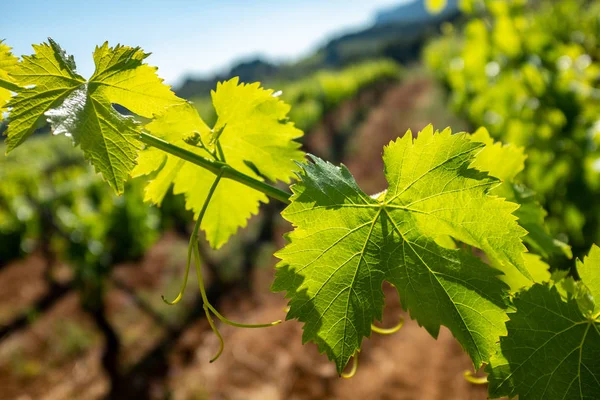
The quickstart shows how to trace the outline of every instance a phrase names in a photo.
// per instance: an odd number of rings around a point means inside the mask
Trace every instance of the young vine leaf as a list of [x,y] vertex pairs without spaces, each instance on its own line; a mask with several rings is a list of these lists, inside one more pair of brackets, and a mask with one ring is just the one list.
[[18,62],[18,58],[12,55],[10,47],[5,44],[0,39],[0,121],[3,121],[3,114],[6,110],[6,103],[11,99],[11,91],[19,89],[10,76],[9,73]]
[[[300,149],[300,143],[293,141],[304,134],[286,119],[290,106],[274,96],[272,90],[263,89],[259,83],[249,84],[239,83],[238,77],[217,85],[216,90],[211,93],[213,103],[218,119],[212,130],[203,122],[194,107],[187,103],[170,107],[144,128],[152,134],[207,158],[212,157],[211,151],[222,154],[222,161],[251,177],[262,180],[263,176],[272,181],[280,180],[289,183],[293,175],[294,161],[303,160],[304,154]],[[146,200],[159,204],[173,183],[175,194],[184,193],[186,197],[186,207],[199,213],[212,182],[214,175],[200,167],[154,149],[150,148],[140,153],[137,166],[133,172],[134,176],[144,175],[159,170],[146,189]],[[257,213],[260,202],[267,203],[268,199],[264,194],[235,181],[226,179],[221,182],[213,195],[210,207],[206,211],[201,227],[206,233],[207,238],[212,247],[219,248],[241,227],[245,226],[248,218]],[[189,139],[198,134],[197,139],[205,147],[190,145]]]
[[[489,374],[489,397],[518,396],[522,400],[586,399],[590,400],[600,398],[600,320],[598,312],[598,299],[594,311],[581,305],[591,303],[574,297],[563,299],[557,287],[537,284],[515,297],[514,304],[517,310],[506,324],[508,334],[500,339],[497,354],[493,357],[487,370]],[[600,264],[598,257],[599,248],[594,247],[591,254],[580,267],[582,272],[598,275]],[[584,278],[583,282],[593,294],[600,291],[597,278],[587,283]],[[590,296],[585,292],[577,296]]]
[[123,46],[109,47],[107,43],[95,49],[93,56],[96,68],[92,77],[88,81],[76,73],[76,65],[72,56],[67,56],[57,43],[50,39],[48,43],[33,46],[36,54],[23,57],[21,61],[9,71],[9,75],[20,88],[8,104],[11,108],[9,125],[6,134],[7,151],[11,151],[22,143],[38,128],[43,125],[47,118],[55,134],[64,134],[72,137],[76,145],[80,145],[86,156],[118,194],[124,190],[124,182],[133,168],[141,144],[138,140],[139,126],[132,117],[122,115],[113,108],[112,104],[119,104],[135,114],[149,118],[173,103],[181,102],[156,74],[156,68],[143,64],[143,60],[150,55],[139,48]]
[[463,248],[450,248],[438,239],[448,237],[481,249],[508,275],[524,275],[524,280],[530,277],[521,257],[525,249],[520,238],[526,233],[517,223],[512,212],[519,206],[486,193],[499,182],[485,173],[468,168],[484,145],[473,141],[465,134],[452,135],[449,129],[437,134],[429,125],[413,142],[411,132],[385,147],[383,156],[388,189],[383,195],[373,199],[361,191],[351,174],[344,166],[336,167],[315,157],[312,163],[302,166],[298,183],[292,186],[292,203],[281,214],[296,227],[287,237],[289,244],[276,254],[281,260],[278,265],[273,291],[286,291],[291,304],[288,318],[296,318],[305,323],[303,341],[313,340],[334,361],[340,374],[352,355],[360,348],[363,337],[370,336],[372,321],[381,320],[384,303],[381,285],[384,280],[396,285],[403,307],[436,338],[441,324],[448,327],[471,357],[476,367],[489,360],[499,336],[505,333],[506,307],[503,295],[509,288],[497,278],[500,273]]

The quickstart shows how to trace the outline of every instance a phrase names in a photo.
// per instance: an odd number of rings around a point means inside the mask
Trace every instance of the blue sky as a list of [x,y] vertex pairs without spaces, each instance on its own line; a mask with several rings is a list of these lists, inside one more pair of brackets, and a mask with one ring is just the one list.
[[108,40],[110,44],[118,43],[140,47],[153,53],[148,63],[159,66],[159,74],[172,84],[177,84],[185,74],[205,75],[229,66],[235,61],[259,54],[275,60],[293,59],[308,53],[332,35],[354,27],[369,25],[375,12],[380,8],[412,0],[248,0],[244,1],[224,0],[217,1],[185,0],[2,0],[8,2],[1,6],[0,34],[18,55],[32,53],[31,44],[44,41],[51,36],[70,54],[74,55],[81,75],[88,76],[93,72],[92,53],[94,46]]

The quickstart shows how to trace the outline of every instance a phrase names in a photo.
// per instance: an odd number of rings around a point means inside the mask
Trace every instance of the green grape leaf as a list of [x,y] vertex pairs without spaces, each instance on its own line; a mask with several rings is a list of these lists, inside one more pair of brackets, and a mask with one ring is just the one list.
[[13,69],[18,62],[18,58],[12,55],[10,47],[5,44],[0,39],[0,121],[3,121],[3,113],[7,111],[6,104],[12,96],[10,91],[18,90],[19,88],[14,82],[12,78],[9,76],[9,72]]
[[75,61],[63,51],[57,43],[50,39],[48,44],[34,45],[35,55],[25,56],[9,73],[14,82],[23,88],[8,104],[11,109],[9,126],[6,132],[7,151],[11,151],[22,143],[38,128],[42,126],[47,118],[55,134],[64,134],[72,137],[75,144],[80,145],[85,155],[118,194],[124,190],[124,183],[134,166],[141,144],[138,140],[139,126],[131,116],[125,116],[113,109],[113,104],[119,104],[134,113],[146,117],[151,117],[169,105],[181,102],[155,74],[156,69],[143,64],[143,60],[149,55],[140,49],[117,45],[113,49],[106,43],[94,51],[95,72],[88,81],[76,73]]
[[68,58],[56,42],[50,40],[49,44],[33,45],[36,54],[29,56],[23,56],[21,61],[8,72],[13,81],[24,89],[18,90],[18,95],[10,100],[7,106],[11,107],[10,120],[6,134],[7,153],[11,151],[22,143],[38,128],[45,124],[45,112],[60,105],[72,92],[85,83],[85,80],[74,72],[74,61]]
[[594,309],[594,313],[600,313],[600,248],[594,244],[591,249],[588,255],[584,258],[583,262],[577,261],[577,270],[583,283],[589,291],[595,303]]
[[290,110],[290,106],[273,95],[273,91],[262,89],[259,83],[247,84],[240,84],[238,77],[218,84],[216,90],[212,92],[212,100],[218,117],[214,130],[217,134],[213,140],[219,140],[226,158],[226,162],[235,168],[246,172],[252,169],[245,165],[247,160],[256,166],[262,175],[273,181],[279,180],[289,183],[295,168],[295,161],[304,159],[304,154],[300,149],[300,143],[294,141],[302,136],[303,132],[296,128],[293,123],[287,122],[287,116]]
[[303,341],[313,340],[334,361],[340,373],[351,356],[360,348],[363,337],[370,336],[372,321],[381,319],[384,302],[381,286],[384,280],[396,285],[403,307],[436,338],[441,324],[447,326],[469,354],[477,368],[488,360],[500,335],[504,333],[505,308],[503,293],[508,287],[498,279],[499,271],[487,265],[462,247],[451,249],[447,237],[482,249],[508,275],[524,275],[523,280],[531,279],[521,256],[525,249],[520,239],[525,233],[511,214],[518,206],[486,193],[498,183],[495,179],[468,167],[483,144],[472,142],[466,134],[451,135],[450,129],[434,134],[430,125],[413,141],[411,132],[385,147],[383,157],[389,190],[372,198],[361,191],[351,174],[344,166],[336,167],[315,157],[299,174],[300,182],[292,186],[292,202],[281,214],[294,225],[294,230],[287,236],[288,244],[275,255],[280,258],[273,287],[273,291],[286,291],[291,304],[287,318],[296,318],[305,323]]
[[[144,128],[152,134],[207,158],[212,157],[207,150],[188,144],[185,140],[197,134],[207,148],[213,148],[218,141],[226,162],[232,167],[262,181],[262,175],[271,180],[280,180],[289,182],[293,174],[294,161],[302,160],[304,155],[295,139],[301,136],[302,132],[286,119],[290,107],[273,95],[273,91],[261,88],[259,84],[240,84],[235,77],[227,82],[219,83],[212,93],[213,104],[218,118],[214,130],[209,129],[193,106],[187,103],[171,107]],[[185,193],[187,208],[199,214],[215,175],[199,167],[151,148],[141,152],[133,176],[140,176],[159,169],[146,188],[146,200],[159,204],[173,183],[175,194]],[[241,227],[245,226],[249,217],[257,212],[261,202],[267,203],[268,199],[264,194],[235,181],[225,179],[221,181],[214,194],[201,225],[211,246],[218,249]]]
[[556,288],[537,284],[516,296],[514,303],[517,312],[510,314],[510,319],[506,324],[508,334],[500,339],[497,352],[487,368],[489,384],[489,395],[493,398],[504,396],[514,397],[518,395],[520,400],[589,399],[600,399],[600,321],[583,315],[575,299],[564,301]]
[[[173,184],[174,194],[184,194],[186,198],[186,207],[193,210],[195,214],[199,213],[215,177],[212,173],[200,167],[153,148],[148,148],[140,153],[137,166],[132,173],[134,177],[145,175],[158,170],[145,189],[145,200],[159,205]],[[258,212],[260,202],[268,203],[268,199],[264,194],[235,181],[224,179],[219,184],[213,194],[211,202],[204,216],[201,227],[206,233],[207,239],[212,246],[217,248],[224,244],[233,233],[241,226],[245,226],[247,218]],[[187,144],[184,139],[197,131],[206,143],[210,136],[210,130],[202,120],[192,105],[187,103],[170,107],[145,127],[152,134],[209,159],[210,155],[206,150]],[[249,175],[261,179],[252,172],[244,171]]]
[[177,97],[156,73],[157,68],[142,63],[151,53],[145,53],[138,47],[131,47],[118,45],[112,49],[106,41],[102,46],[96,48],[93,56],[96,69],[89,81],[89,92],[98,97],[109,99],[111,103],[119,104],[134,113],[144,117],[151,118],[173,104],[183,103],[185,101]]
[[[519,219],[519,224],[529,232],[524,240],[530,247],[546,259],[553,255],[561,254],[569,258],[573,257],[570,248],[567,244],[553,238],[548,231],[544,222],[547,213],[535,198],[535,193],[522,185],[516,183],[515,178],[524,170],[524,163],[527,158],[522,147],[509,144],[504,145],[500,142],[494,142],[486,128],[479,128],[471,137],[474,141],[483,143],[486,145],[478,155],[471,166],[477,169],[486,172],[504,182],[490,192],[494,194],[521,205],[514,213]],[[515,282],[516,286],[517,289],[520,282]],[[514,288],[512,282],[507,282]]]

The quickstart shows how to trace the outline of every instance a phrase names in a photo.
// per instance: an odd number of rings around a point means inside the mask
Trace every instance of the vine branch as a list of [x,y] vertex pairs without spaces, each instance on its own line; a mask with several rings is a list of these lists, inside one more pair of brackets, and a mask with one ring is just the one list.
[[152,135],[146,132],[142,132],[139,137],[139,140],[146,144],[199,166],[223,178],[231,179],[259,191],[272,198],[280,201],[286,204],[290,204],[290,193],[284,191],[276,187],[247,175],[233,168],[226,163],[205,158],[188,150],[168,142]]

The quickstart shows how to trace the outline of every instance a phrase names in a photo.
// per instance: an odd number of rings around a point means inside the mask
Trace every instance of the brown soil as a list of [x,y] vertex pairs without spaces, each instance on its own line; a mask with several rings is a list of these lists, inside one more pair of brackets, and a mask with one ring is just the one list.
[[[365,341],[359,360],[358,372],[352,379],[346,380],[338,377],[333,365],[324,355],[319,354],[314,344],[302,345],[302,325],[296,321],[288,321],[267,330],[245,330],[228,327],[221,328],[227,346],[220,359],[212,364],[207,363],[218,347],[217,339],[201,326],[189,330],[182,344],[199,343],[195,348],[194,358],[188,365],[177,367],[170,381],[176,399],[189,399],[190,393],[208,393],[211,399],[415,399],[486,399],[486,387],[468,383],[461,374],[471,368],[471,362],[447,330],[442,329],[437,341],[401,311],[394,288],[386,287],[388,301],[383,326],[393,326],[401,316],[405,319],[405,326],[394,335],[384,336],[374,334],[372,338]],[[258,296],[258,304],[247,310],[240,310],[236,303],[223,308],[229,317],[244,322],[260,322],[277,320],[284,317],[285,301],[275,293]],[[257,273],[256,280],[269,281],[272,273],[263,270]]]
[[[42,280],[45,267],[44,260],[38,256],[33,256],[26,259],[18,261],[4,267],[0,276],[0,286],[2,289],[0,292],[0,324],[5,324],[12,320],[17,316],[25,312],[30,304],[36,299],[42,296],[47,290],[47,286],[38,284]],[[23,273],[27,269],[27,274]]]
[[[288,321],[269,329],[243,329],[221,326],[226,347],[220,359],[212,365],[208,362],[219,346],[205,320],[199,319],[179,337],[169,354],[167,383],[151,389],[151,398],[162,399],[170,392],[172,399],[420,399],[486,399],[486,386],[467,383],[462,374],[472,363],[446,329],[442,329],[437,341],[401,310],[397,294],[391,286],[385,286],[387,305],[382,326],[392,326],[402,317],[405,321],[404,327],[394,335],[384,336],[375,334],[364,342],[356,376],[349,380],[338,378],[332,363],[311,344],[302,345],[302,327],[297,321]],[[29,327],[0,340],[0,399],[99,399],[107,393],[108,384],[99,365],[103,341],[90,320],[80,309],[77,294],[71,293],[60,300],[47,312],[33,321]],[[125,346],[122,361],[124,371],[137,362],[165,336],[165,326],[182,320],[197,297],[197,291],[191,283],[184,304],[169,308],[160,301],[160,294],[176,294],[185,259],[185,239],[167,233],[139,264],[118,266],[113,276],[121,285],[112,285],[108,296],[109,317]],[[346,163],[364,189],[371,194],[384,188],[381,155],[383,145],[403,134],[409,128],[416,132],[430,122],[426,115],[438,102],[439,94],[429,79],[417,76],[389,88],[363,124],[358,127],[350,145],[355,151],[347,157]],[[269,293],[273,272],[271,267],[254,271],[252,293],[236,292],[229,294],[220,307],[224,315],[239,322],[265,322],[284,318],[286,302],[281,294]],[[0,287],[8,289],[0,296],[0,316],[3,324],[17,314],[11,307],[26,307],[44,294],[43,262],[34,256],[0,270]],[[436,114],[436,120],[443,124],[452,120]],[[135,301],[124,287],[138,294]]]

